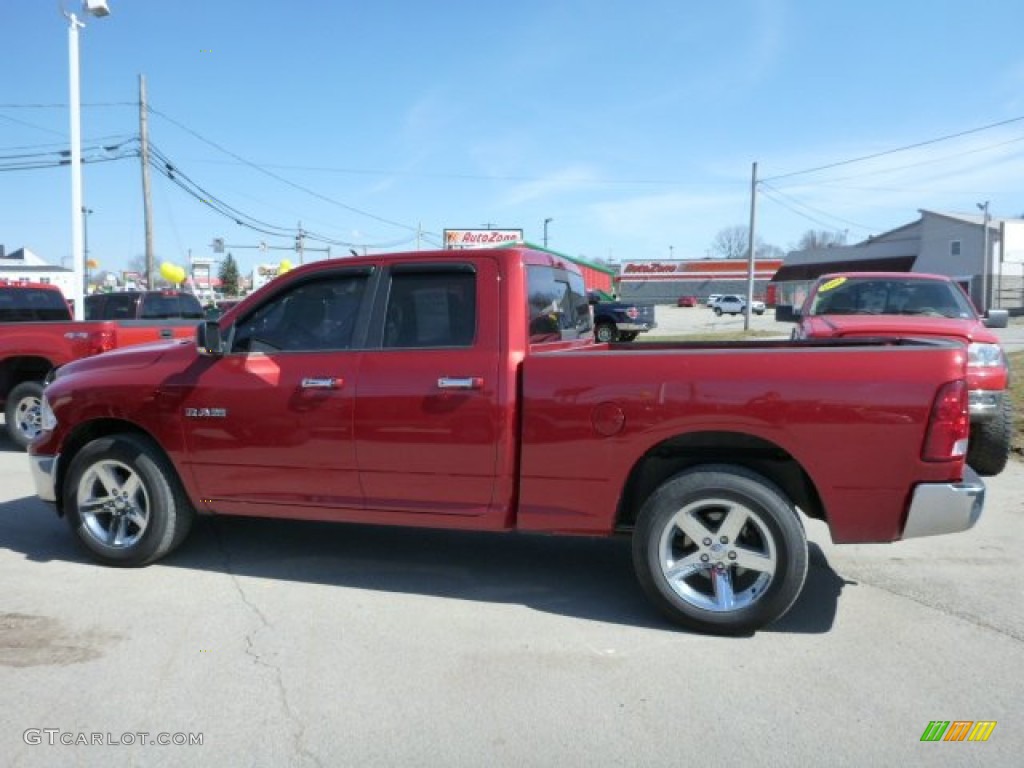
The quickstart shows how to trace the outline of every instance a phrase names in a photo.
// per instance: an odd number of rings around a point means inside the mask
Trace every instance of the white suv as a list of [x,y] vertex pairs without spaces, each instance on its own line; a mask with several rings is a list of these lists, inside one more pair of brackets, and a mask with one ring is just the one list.
[[[725,295],[718,299],[716,303],[712,305],[715,313],[718,317],[724,314],[736,315],[745,313],[746,298],[736,295]],[[765,311],[765,306],[764,301],[754,300],[751,305],[751,310],[754,314],[763,315]]]

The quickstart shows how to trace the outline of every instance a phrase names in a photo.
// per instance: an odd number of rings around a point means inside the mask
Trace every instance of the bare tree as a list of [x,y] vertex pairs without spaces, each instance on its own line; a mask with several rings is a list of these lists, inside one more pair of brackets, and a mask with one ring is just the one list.
[[[734,226],[720,230],[713,240],[710,250],[711,254],[718,258],[735,259],[743,259],[747,258],[749,243],[749,228],[744,226]],[[765,242],[759,237],[755,237],[754,251],[757,259],[783,258],[785,254],[783,250],[777,246]]]
[[807,230],[801,237],[794,249],[795,250],[809,250],[846,245],[847,233],[843,231],[813,230]]
[[719,258],[732,259],[746,258],[749,238],[749,228],[742,226],[732,226],[720,230],[713,239],[710,250],[713,255]]

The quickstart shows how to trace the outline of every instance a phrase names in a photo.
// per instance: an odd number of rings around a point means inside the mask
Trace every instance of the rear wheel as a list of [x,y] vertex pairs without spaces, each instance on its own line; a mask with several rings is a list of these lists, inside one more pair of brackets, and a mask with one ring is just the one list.
[[638,332],[623,332],[619,334],[618,339],[620,341],[626,342],[630,342],[636,339],[638,335]]
[[43,387],[41,383],[33,381],[23,382],[12,389],[7,399],[5,410],[6,428],[9,436],[16,445],[23,449],[41,432],[41,408]]
[[1001,406],[999,412],[992,418],[984,422],[972,424],[967,455],[967,463],[981,476],[993,476],[1002,472],[1008,461],[1011,448],[1013,429],[1013,412],[1011,400],[1004,391],[1001,395]]
[[86,549],[99,561],[109,565],[136,566],[154,562],[178,546],[188,533],[194,513],[170,462],[149,439],[138,435],[122,434],[97,439],[86,445],[75,457],[70,466],[64,487],[64,511],[70,526]]
[[614,325],[609,323],[602,323],[597,325],[595,332],[595,338],[597,342],[604,343],[608,343],[616,340],[616,329]]
[[794,506],[778,488],[766,478],[739,466],[708,465],[692,468],[668,480],[652,494],[642,508],[633,537],[633,560],[638,579],[651,601],[672,621],[687,628],[718,634],[745,634],[761,628],[784,615],[802,590],[808,567],[808,542]]

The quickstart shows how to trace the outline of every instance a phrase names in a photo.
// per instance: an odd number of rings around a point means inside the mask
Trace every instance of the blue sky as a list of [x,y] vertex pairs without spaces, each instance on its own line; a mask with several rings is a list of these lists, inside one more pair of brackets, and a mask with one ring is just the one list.
[[[85,147],[130,142],[138,133],[137,78],[148,77],[151,141],[174,166],[219,199],[277,231],[302,226],[359,250],[402,250],[439,243],[443,228],[520,228],[539,244],[548,217],[550,247],[594,259],[704,258],[718,230],[748,223],[751,162],[767,182],[759,196],[757,233],[767,242],[788,250],[807,229],[847,230],[852,241],[913,221],[919,208],[968,213],[987,199],[995,216],[1024,215],[1024,5],[1017,0],[979,2],[759,0],[708,3],[650,0],[523,0],[517,3],[313,0],[175,1],[109,0],[112,14],[81,31],[82,133]],[[58,150],[68,139],[68,52],[66,23],[51,0],[0,0],[5,69],[0,90],[0,158]],[[65,167],[0,173],[0,241],[9,251],[25,245],[55,264],[70,254],[70,173]],[[90,253],[104,269],[121,269],[144,251],[140,164],[135,156],[83,167]],[[208,257],[214,236],[236,245],[291,244],[236,224],[153,173],[156,260],[185,264],[188,252]],[[814,173],[800,172],[998,123],[1005,125]],[[233,248],[243,269],[289,254]]]

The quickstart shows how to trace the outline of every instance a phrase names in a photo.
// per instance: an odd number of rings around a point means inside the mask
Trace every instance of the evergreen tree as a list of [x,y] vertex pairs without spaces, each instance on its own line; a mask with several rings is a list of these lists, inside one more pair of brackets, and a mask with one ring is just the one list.
[[238,296],[240,289],[240,276],[237,264],[231,253],[228,253],[223,262],[221,263],[218,276],[221,282],[221,290],[224,295],[229,296]]

